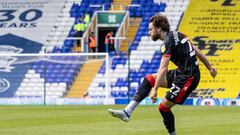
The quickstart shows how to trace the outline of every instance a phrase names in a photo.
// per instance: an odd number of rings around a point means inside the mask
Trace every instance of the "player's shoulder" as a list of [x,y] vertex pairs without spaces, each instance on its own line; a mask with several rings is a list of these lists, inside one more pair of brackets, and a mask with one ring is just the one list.
[[171,31],[167,32],[164,40],[164,44],[167,46],[169,46],[173,45],[175,40],[175,36],[174,36],[176,32],[177,31]]
[[181,32],[177,31],[170,31],[166,33],[165,40],[164,41],[165,45],[178,45],[180,41],[181,40],[186,37],[188,37],[186,35]]
[[177,31],[169,31],[168,33],[167,31],[166,37],[171,37],[175,39],[176,38],[183,37],[181,36],[186,37],[187,37],[184,33]]

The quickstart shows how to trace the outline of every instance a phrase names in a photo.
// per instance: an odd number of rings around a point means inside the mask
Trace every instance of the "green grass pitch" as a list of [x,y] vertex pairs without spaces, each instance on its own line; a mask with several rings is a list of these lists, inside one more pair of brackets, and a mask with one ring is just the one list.
[[[157,106],[139,106],[133,114],[129,123],[125,123],[109,115],[107,111],[108,108],[120,109],[124,106],[104,106],[101,105],[97,106],[0,106],[0,135],[167,135],[166,129],[164,128],[160,114]],[[240,135],[240,107],[203,107],[181,106],[177,106],[172,109],[175,115],[175,121],[178,135]]]

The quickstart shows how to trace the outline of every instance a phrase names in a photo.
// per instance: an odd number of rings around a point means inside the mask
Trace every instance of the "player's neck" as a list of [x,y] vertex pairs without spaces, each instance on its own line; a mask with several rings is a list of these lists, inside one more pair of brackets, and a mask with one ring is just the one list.
[[167,32],[163,31],[162,30],[160,37],[161,40],[164,40]]

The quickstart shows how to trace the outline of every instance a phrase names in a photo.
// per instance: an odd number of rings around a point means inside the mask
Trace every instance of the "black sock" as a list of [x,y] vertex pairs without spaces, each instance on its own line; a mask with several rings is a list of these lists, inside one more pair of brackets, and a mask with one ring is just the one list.
[[147,75],[144,79],[142,83],[135,94],[134,95],[133,100],[138,102],[139,103],[145,98],[148,96],[151,90],[155,83],[155,80],[153,76],[151,75]]
[[171,110],[168,108],[161,104],[159,106],[159,110],[163,118],[163,122],[168,131],[168,133],[171,133],[175,131],[175,127],[174,116]]

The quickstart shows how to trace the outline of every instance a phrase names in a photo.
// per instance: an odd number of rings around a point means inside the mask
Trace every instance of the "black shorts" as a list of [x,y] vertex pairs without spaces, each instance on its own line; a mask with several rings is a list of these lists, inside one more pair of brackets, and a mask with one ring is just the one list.
[[177,104],[183,104],[186,99],[191,93],[194,89],[195,90],[200,80],[200,74],[199,69],[195,71],[194,71],[192,76],[187,76],[178,70],[169,70],[166,76],[168,84],[168,88],[170,88],[170,91],[166,94],[165,98],[170,101]]

